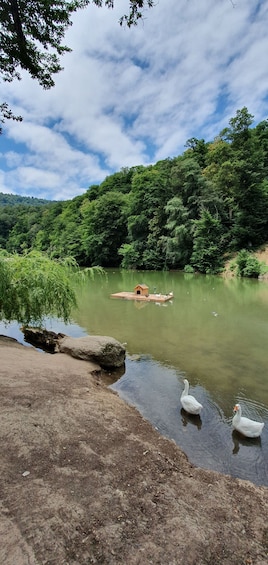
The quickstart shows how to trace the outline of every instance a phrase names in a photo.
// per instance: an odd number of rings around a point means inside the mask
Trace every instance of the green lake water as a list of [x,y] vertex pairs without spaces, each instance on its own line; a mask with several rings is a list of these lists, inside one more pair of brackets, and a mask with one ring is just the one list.
[[[185,452],[194,464],[226,473],[268,486],[268,283],[254,280],[226,279],[214,276],[203,276],[171,272],[127,272],[111,269],[105,278],[97,276],[78,290],[78,308],[73,314],[73,324],[66,326],[54,320],[46,327],[75,336],[87,334],[111,336],[126,344],[127,356],[125,370],[114,376],[114,381],[110,386],[129,403],[135,405],[160,433],[174,440]],[[233,406],[237,401],[241,403],[243,415],[266,423],[261,438],[254,440],[244,439],[232,429]],[[146,283],[151,293],[174,293],[174,300],[164,303],[147,303],[111,298],[111,292],[132,291],[137,283]],[[190,381],[190,391],[204,405],[200,419],[187,416],[181,409],[180,398],[185,376]],[[0,327],[0,332],[18,338],[14,324],[6,328]]]

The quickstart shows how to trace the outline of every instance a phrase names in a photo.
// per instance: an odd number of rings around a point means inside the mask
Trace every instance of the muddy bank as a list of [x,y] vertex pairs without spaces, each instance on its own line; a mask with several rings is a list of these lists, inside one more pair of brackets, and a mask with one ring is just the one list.
[[97,365],[72,358],[64,354],[48,355],[18,344],[15,340],[0,340],[0,390],[1,446],[0,565],[88,565],[92,563],[135,565],[176,565],[182,563],[186,565],[268,565],[268,489],[243,481],[193,467],[174,443],[162,437],[132,408],[106,387]]

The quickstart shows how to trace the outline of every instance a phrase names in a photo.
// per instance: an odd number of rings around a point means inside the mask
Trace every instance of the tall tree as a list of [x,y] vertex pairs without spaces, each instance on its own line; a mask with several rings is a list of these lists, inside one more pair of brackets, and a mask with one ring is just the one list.
[[162,237],[166,221],[165,206],[171,194],[171,190],[169,184],[169,165],[167,171],[159,163],[154,166],[150,166],[141,171],[137,172],[133,177],[132,182],[132,191],[130,195],[130,199],[128,223],[128,243],[133,243],[133,248],[139,259],[137,263],[137,267],[144,267],[148,269],[159,269],[165,267],[165,258],[163,254]]
[[192,154],[197,161],[199,165],[203,168],[205,166],[206,162],[206,157],[208,150],[209,145],[207,143],[206,144],[204,139],[198,140],[198,139],[194,137],[189,139],[188,139],[185,145],[186,148],[190,155]]
[[16,222],[13,226],[9,233],[8,241],[6,247],[9,252],[16,252],[20,253],[24,250],[28,250],[32,248],[36,234],[39,229],[40,213],[40,208],[32,206],[23,206],[16,206]]
[[219,272],[223,266],[223,258],[224,246],[223,229],[219,218],[212,216],[208,210],[204,209],[203,208],[200,219],[195,221],[195,225],[193,247],[193,253],[191,259],[191,264],[198,269],[201,273],[210,274]]
[[[79,264],[84,264],[84,255],[81,243],[81,226],[82,218],[80,208],[84,198],[83,196],[76,196],[73,200],[62,203],[60,213],[54,216],[53,224],[49,226],[49,219],[52,215],[56,214],[60,207],[54,205],[54,210],[49,206],[46,212],[46,217],[43,216],[43,220],[41,226],[41,233],[39,232],[36,237],[35,246],[39,249],[49,251],[52,257],[59,257],[70,256],[74,257]],[[48,246],[46,247],[47,242]]]
[[177,268],[183,268],[190,260],[192,249],[192,233],[193,221],[189,219],[189,214],[188,209],[184,206],[180,197],[176,196],[169,200],[165,208],[167,219],[166,230],[168,235],[166,237],[166,261],[168,267]]
[[119,249],[126,239],[127,233],[126,208],[127,196],[119,192],[107,192],[94,201],[84,201],[81,211],[83,217],[82,224],[82,247],[88,264],[93,265],[100,265],[104,267],[115,266],[119,266],[120,262],[120,258],[118,254]]
[[202,200],[202,196],[206,188],[206,179],[202,173],[202,169],[193,155],[189,156],[187,151],[182,158],[177,159],[171,171],[171,180],[173,188],[173,192],[174,196],[180,196],[183,204],[188,210],[190,218],[197,219],[199,216]]
[[229,120],[229,127],[224,128],[220,134],[220,137],[227,140],[232,142],[234,149],[240,148],[241,149],[249,139],[251,134],[250,127],[253,124],[254,116],[249,113],[247,107],[243,107],[243,108],[237,111],[235,116]]

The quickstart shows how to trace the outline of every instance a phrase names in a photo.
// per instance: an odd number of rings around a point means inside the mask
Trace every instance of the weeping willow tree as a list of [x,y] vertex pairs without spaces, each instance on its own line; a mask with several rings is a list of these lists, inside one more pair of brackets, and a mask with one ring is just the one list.
[[[46,317],[54,317],[61,318],[66,322],[70,321],[71,310],[76,306],[76,296],[74,288],[81,274],[74,260],[69,258],[62,261],[52,260],[46,255],[36,251],[32,251],[24,255],[8,254],[2,250],[0,254],[0,319],[6,323],[16,321],[25,325],[42,325]],[[83,271],[83,276],[94,276],[94,272],[104,272],[99,266]]]

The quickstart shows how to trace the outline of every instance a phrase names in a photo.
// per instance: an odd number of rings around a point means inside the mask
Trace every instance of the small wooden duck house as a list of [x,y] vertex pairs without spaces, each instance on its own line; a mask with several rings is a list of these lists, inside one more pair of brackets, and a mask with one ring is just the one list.
[[134,294],[140,296],[144,296],[148,297],[149,295],[149,287],[147,285],[143,284],[137,284],[134,289]]
[[141,283],[136,285],[133,292],[125,291],[120,292],[111,294],[111,298],[119,298],[126,299],[143,302],[155,302],[160,303],[165,302],[173,298],[173,293],[165,294],[149,294],[149,287],[145,284]]

